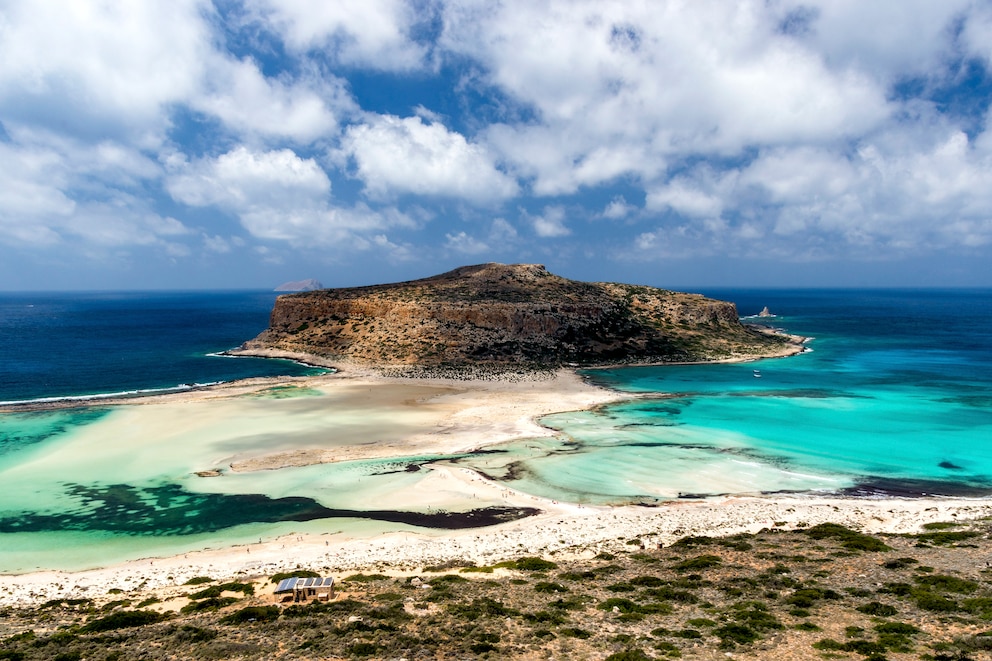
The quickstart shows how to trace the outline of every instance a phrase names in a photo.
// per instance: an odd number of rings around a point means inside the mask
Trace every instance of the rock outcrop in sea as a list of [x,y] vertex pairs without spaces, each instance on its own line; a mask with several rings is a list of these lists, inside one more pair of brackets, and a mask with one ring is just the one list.
[[267,330],[242,346],[241,352],[282,351],[356,362],[379,368],[407,368],[454,369],[484,366],[494,370],[616,364],[637,364],[734,359],[796,353],[799,349],[796,339],[742,324],[733,303],[645,286],[574,281],[549,273],[543,265],[491,263],[458,268],[443,274],[419,280],[372,286],[323,290],[278,296]]
[[324,289],[323,285],[315,279],[305,279],[307,280],[285,282],[277,287],[272,291],[279,292],[303,292]]

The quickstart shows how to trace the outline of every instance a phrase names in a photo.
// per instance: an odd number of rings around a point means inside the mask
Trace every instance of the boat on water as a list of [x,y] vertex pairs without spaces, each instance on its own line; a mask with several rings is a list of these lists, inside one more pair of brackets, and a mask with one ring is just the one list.
[[755,369],[754,371],[753,369],[753,376],[756,378],[761,378],[762,375],[761,374],[760,370]]

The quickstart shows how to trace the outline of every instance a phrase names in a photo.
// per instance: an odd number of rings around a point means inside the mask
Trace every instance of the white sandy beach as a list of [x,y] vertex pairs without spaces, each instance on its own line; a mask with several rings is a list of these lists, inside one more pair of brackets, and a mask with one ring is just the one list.
[[[390,379],[352,370],[328,376],[234,384],[208,390],[132,401],[116,410],[99,434],[82,434],[58,451],[41,454],[17,469],[24,475],[83,473],[127,456],[126,474],[177,473],[192,482],[222,492],[237,480],[268,480],[268,493],[278,487],[278,474],[301,470],[301,466],[371,458],[453,453],[513,439],[550,435],[535,419],[548,413],[584,409],[627,396],[591,386],[571,371],[513,381],[469,381]],[[657,507],[599,507],[555,502],[510,490],[469,470],[441,462],[407,483],[405,489],[376,492],[375,508],[416,510],[431,507],[469,508],[495,504],[540,508],[542,514],[498,526],[455,531],[376,533],[353,528],[344,533],[334,520],[307,523],[300,531],[258,543],[134,561],[79,572],[49,571],[0,576],[0,605],[28,604],[55,598],[104,597],[113,589],[127,592],[157,590],[165,596],[194,575],[218,579],[260,577],[304,566],[336,577],[357,571],[412,572],[455,558],[485,564],[523,555],[592,555],[601,550],[628,548],[625,542],[636,537],[649,545],[668,544],[686,535],[725,535],[774,527],[791,528],[831,521],[869,532],[914,532],[927,522],[992,516],[992,502],[981,500],[923,499],[864,500],[809,497],[737,497],[697,501],[677,501]],[[262,399],[250,395],[269,392],[276,386],[306,388],[309,395],[285,399]],[[266,409],[281,409],[277,429],[267,429]],[[142,450],[136,453],[132,444],[135,429],[141,430]],[[218,471],[220,477],[197,477],[202,471]],[[286,429],[286,420],[297,420],[299,429]],[[287,482],[286,494],[292,494],[296,478]]]
[[[896,499],[871,501],[821,498],[769,498],[739,497],[700,502],[676,502],[656,508],[631,507],[591,507],[549,502],[502,490],[509,503],[539,504],[544,514],[495,527],[433,534],[393,533],[372,537],[350,537],[335,533],[290,535],[265,543],[196,552],[167,558],[142,559],[116,566],[80,572],[53,571],[0,576],[0,605],[31,605],[51,599],[88,597],[96,600],[120,598],[109,590],[121,590],[133,596],[153,594],[164,599],[183,593],[182,584],[192,576],[242,580],[263,578],[282,571],[307,568],[340,578],[354,572],[370,571],[399,575],[419,573],[427,567],[457,558],[483,565],[530,554],[551,558],[590,557],[601,551],[630,550],[626,542],[637,537],[646,545],[667,545],[686,535],[720,536],[777,527],[787,529],[833,522],[871,533],[915,533],[927,522],[982,518],[992,515],[992,504],[985,501],[942,499]],[[440,472],[438,479],[457,481],[473,489],[501,489],[497,485],[483,484],[479,478],[461,470]]]

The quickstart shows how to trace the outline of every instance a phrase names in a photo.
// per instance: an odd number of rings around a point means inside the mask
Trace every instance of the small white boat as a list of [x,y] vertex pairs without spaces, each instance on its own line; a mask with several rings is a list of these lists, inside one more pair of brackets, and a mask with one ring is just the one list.
[[753,376],[756,378],[761,378],[761,374],[760,370],[755,369],[754,371],[753,369]]

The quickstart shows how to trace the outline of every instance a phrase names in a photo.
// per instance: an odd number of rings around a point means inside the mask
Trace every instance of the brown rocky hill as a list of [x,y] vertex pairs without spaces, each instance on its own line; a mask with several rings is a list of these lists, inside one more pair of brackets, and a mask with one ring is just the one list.
[[242,346],[242,352],[283,351],[319,356],[327,360],[345,359],[380,367],[460,368],[484,366],[496,368],[551,367],[566,365],[637,364],[660,362],[697,361],[792,354],[800,350],[797,340],[740,324],[735,305],[694,294],[680,293],[644,286],[573,281],[550,273],[542,265],[491,263],[464,267],[433,277],[391,284],[315,291],[279,296],[272,311],[269,329]]

